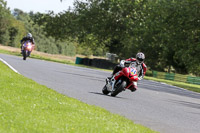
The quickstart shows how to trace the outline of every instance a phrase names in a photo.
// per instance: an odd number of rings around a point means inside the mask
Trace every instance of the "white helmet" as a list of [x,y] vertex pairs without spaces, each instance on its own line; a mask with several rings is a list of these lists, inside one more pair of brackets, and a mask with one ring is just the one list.
[[31,38],[32,36],[31,32],[30,34],[29,32],[27,35],[28,38]]
[[142,52],[140,52],[136,54],[136,60],[138,64],[142,64],[144,62],[145,56]]

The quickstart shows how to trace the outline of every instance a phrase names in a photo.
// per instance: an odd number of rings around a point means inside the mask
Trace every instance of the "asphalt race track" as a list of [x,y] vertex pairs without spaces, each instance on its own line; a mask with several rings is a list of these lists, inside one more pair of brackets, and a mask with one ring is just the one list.
[[89,104],[98,106],[104,108],[110,112],[122,115],[135,122],[141,124],[154,130],[163,133],[200,133],[200,94],[165,84],[157,82],[145,80],[140,81],[136,92],[132,92],[128,90],[121,93],[116,97],[107,96],[102,94],[102,89],[105,83],[105,78],[110,75],[111,72],[107,72],[98,70],[73,66],[57,63],[29,58],[25,61],[20,57],[2,54],[0,54],[0,58],[1,58],[7,62],[21,74],[39,83],[57,91],[58,92],[68,96],[72,97]]

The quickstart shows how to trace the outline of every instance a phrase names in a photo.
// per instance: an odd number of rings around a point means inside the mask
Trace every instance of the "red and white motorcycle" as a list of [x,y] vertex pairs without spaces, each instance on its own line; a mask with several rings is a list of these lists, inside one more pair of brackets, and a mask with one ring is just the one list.
[[[111,79],[106,79],[106,84],[103,88],[102,90],[103,94],[108,95],[110,92],[111,94],[111,96],[115,97],[117,95],[121,92],[126,90],[127,89],[131,90],[132,91],[138,90],[137,89],[137,83],[138,79],[137,70],[134,64],[130,63],[130,65],[126,67],[123,67],[121,71],[120,71],[115,74],[114,75]],[[112,82],[112,80],[115,80],[115,82]]]

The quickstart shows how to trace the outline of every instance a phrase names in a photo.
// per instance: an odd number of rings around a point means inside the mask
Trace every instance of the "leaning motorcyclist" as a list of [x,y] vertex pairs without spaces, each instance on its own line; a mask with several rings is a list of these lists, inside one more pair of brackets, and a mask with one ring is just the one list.
[[25,41],[30,41],[34,47],[35,45],[35,43],[34,38],[33,38],[31,33],[28,33],[27,36],[23,37],[21,41],[20,40],[21,46],[21,55],[22,53],[22,49],[23,43],[27,42]]
[[[115,77],[120,70],[121,72],[122,68],[123,68],[130,65],[130,63],[136,68],[138,77],[138,80],[142,80],[147,70],[147,68],[145,64],[144,63],[145,55],[141,52],[140,52],[136,54],[136,58],[132,58],[132,57],[128,59],[125,60],[121,60],[119,65],[115,66],[114,71],[113,69],[112,77],[108,78],[108,81],[110,81],[112,85],[113,86],[115,82]],[[136,87],[137,89],[137,86]]]

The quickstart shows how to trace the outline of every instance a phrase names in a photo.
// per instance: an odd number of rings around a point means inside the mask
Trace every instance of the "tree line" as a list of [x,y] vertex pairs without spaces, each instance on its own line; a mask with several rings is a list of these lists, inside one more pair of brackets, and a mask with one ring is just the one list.
[[[78,39],[79,44],[90,46],[94,52],[97,49],[107,50],[118,55],[122,58],[135,57],[136,53],[140,51],[144,52],[146,56],[146,63],[151,69],[164,71],[166,69],[170,72],[173,68],[175,72],[186,74],[187,73],[192,73],[198,75],[200,74],[200,19],[200,0],[175,0],[171,1],[167,0],[87,0],[87,2],[83,2],[76,0],[74,3],[74,9],[57,14],[52,13],[46,14],[39,14],[35,16],[35,22],[44,26],[44,30],[57,38],[63,38],[74,37]],[[56,27],[57,31],[51,31]],[[63,31],[63,27],[65,27]]]
[[66,11],[56,14],[52,11],[46,14],[38,13],[28,15],[35,26],[36,25],[42,31],[46,38],[52,38],[57,42],[61,42],[65,41],[72,42],[72,44],[75,48],[76,53],[85,53],[100,56],[105,55],[106,52],[116,53],[120,59],[135,57],[137,52],[142,51],[146,56],[146,65],[153,70],[166,71],[170,72],[172,70],[178,73],[186,74],[191,73],[196,75],[200,75],[200,14],[200,0],[175,0],[171,1],[167,0],[88,0],[85,2],[79,0],[75,0],[73,9],[69,7]]

